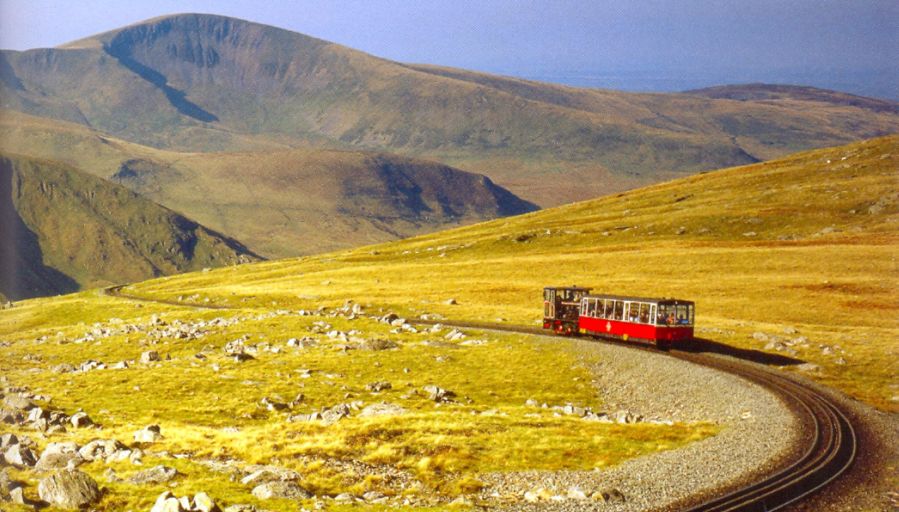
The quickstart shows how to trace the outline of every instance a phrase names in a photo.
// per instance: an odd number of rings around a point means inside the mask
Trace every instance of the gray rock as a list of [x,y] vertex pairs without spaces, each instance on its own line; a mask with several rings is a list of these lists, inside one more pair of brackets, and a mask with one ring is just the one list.
[[365,350],[377,351],[391,349],[399,347],[395,342],[387,339],[370,339],[363,342],[362,341],[361,348]]
[[162,465],[159,465],[152,468],[133,474],[128,480],[132,483],[136,484],[163,483],[168,482],[175,478],[179,473],[173,468]]
[[29,398],[17,393],[11,394],[4,397],[4,406],[7,408],[18,411],[27,411],[35,407],[35,405]]
[[93,422],[87,414],[83,412],[78,412],[71,416],[69,420],[73,427],[77,428],[81,428],[89,426],[93,424]]
[[11,502],[22,505],[28,505],[27,501],[24,496],[24,489],[20,485],[9,490],[8,495]]
[[6,464],[19,468],[33,467],[37,461],[35,454],[31,449],[20,443],[10,446],[3,454]]
[[193,509],[198,512],[215,512],[220,510],[213,500],[204,492],[200,492],[195,495],[193,499]]
[[44,471],[56,470],[68,468],[73,468],[85,461],[79,456],[77,443],[71,442],[57,442],[48,444],[35,465],[35,470],[43,472]]
[[351,409],[349,405],[345,404],[339,404],[325,410],[321,414],[322,424],[327,425],[331,425],[350,415]]
[[142,443],[152,443],[162,438],[160,426],[156,425],[150,425],[134,433],[134,441]]
[[380,402],[364,407],[358,415],[360,417],[369,417],[384,416],[401,415],[407,413],[406,409],[398,405],[386,402]]
[[141,354],[140,358],[140,362],[146,364],[153,362],[160,361],[160,357],[157,351],[151,351],[146,351]]
[[151,509],[151,512],[185,512],[181,502],[169,491],[165,491],[159,496]]
[[99,439],[91,441],[80,448],[78,453],[82,459],[89,461],[98,460],[103,460],[117,452],[126,448],[125,445],[116,440],[108,440]]
[[4,450],[9,447],[15,444],[20,443],[16,435],[11,433],[6,433],[1,435],[0,436],[0,450]]
[[41,499],[51,504],[64,508],[79,508],[99,501],[101,495],[98,485],[89,475],[77,470],[62,470],[54,473],[40,481],[38,487],[38,493]]
[[288,416],[287,421],[290,422],[307,422],[316,421],[322,419],[322,415],[317,412],[313,412],[308,414],[300,414],[292,415]]
[[255,487],[252,491],[253,496],[259,499],[264,500],[275,498],[304,499],[312,498],[312,494],[294,482],[286,481],[274,481],[261,484]]
[[450,402],[456,395],[454,392],[441,388],[435,385],[427,385],[422,388],[428,395],[429,399],[436,402]]
[[390,382],[383,381],[371,382],[373,383],[366,384],[365,388],[372,392],[379,392],[392,389],[392,386]]

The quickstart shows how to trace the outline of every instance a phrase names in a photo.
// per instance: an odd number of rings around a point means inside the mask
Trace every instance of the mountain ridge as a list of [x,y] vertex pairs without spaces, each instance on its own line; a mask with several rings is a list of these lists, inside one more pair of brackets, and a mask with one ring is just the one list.
[[256,261],[260,258],[240,243],[170,210],[159,206],[122,187],[85,174],[66,164],[0,151],[0,190],[4,247],[0,254],[0,293],[13,300],[44,295],[72,292],[82,288],[150,278],[209,267]]
[[[150,146],[187,151],[251,150],[275,142],[293,147],[310,146],[381,151],[425,158],[485,175],[529,201],[545,206],[593,197],[702,170],[769,159],[793,151],[842,143],[899,131],[899,115],[862,109],[851,105],[816,102],[733,101],[690,94],[641,94],[568,87],[429,65],[399,63],[291,31],[222,16],[187,14],[161,17],[68,43],[57,49],[5,53],[3,104],[21,111],[80,122],[122,138]],[[547,175],[552,175],[553,187],[546,187]]]

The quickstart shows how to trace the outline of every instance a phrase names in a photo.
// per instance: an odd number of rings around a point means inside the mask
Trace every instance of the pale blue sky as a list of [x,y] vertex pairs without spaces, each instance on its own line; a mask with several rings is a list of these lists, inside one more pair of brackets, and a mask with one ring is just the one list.
[[407,62],[432,63],[575,84],[637,90],[676,90],[714,84],[758,81],[807,84],[899,99],[899,0],[566,0],[544,1],[480,0],[429,1],[368,0],[364,1],[188,0],[123,1],[119,0],[0,0],[0,47],[17,50],[51,46],[160,15],[182,12],[205,12],[227,15],[282,27],[353,47],[386,58]]

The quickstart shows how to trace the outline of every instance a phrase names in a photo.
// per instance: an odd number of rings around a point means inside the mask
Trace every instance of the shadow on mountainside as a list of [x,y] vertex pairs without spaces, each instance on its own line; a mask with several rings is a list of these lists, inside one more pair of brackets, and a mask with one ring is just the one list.
[[43,264],[43,254],[38,237],[24,222],[14,205],[14,189],[13,182],[16,178],[10,160],[0,158],[0,239],[4,240],[0,248],[0,292],[11,301],[56,294],[70,293],[79,290],[79,285],[75,280],[56,269]]
[[746,349],[734,347],[717,341],[701,338],[695,338],[688,344],[678,347],[678,349],[684,352],[697,353],[709,353],[725,355],[739,359],[770,366],[789,366],[803,364],[804,360],[798,359],[782,354],[770,353],[752,349]]
[[186,99],[186,93],[170,86],[166,77],[162,74],[142,64],[131,57],[126,45],[117,45],[115,39],[111,45],[104,45],[104,51],[115,59],[121,64],[162,91],[170,103],[182,114],[203,122],[215,122],[219,120],[215,115]]

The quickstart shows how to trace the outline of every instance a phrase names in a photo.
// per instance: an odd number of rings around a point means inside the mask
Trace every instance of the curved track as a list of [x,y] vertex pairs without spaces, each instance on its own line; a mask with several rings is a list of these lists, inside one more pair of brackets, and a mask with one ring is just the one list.
[[[783,399],[795,413],[804,429],[803,446],[797,448],[797,454],[772,473],[750,484],[725,490],[716,497],[701,502],[685,503],[678,509],[691,512],[755,511],[766,512],[781,510],[821,489],[845,472],[853,463],[858,447],[858,441],[853,427],[847,416],[834,402],[814,388],[757,365],[728,358],[671,349],[668,356],[734,374],[764,387]],[[548,331],[535,328],[484,323],[444,322],[443,325],[545,335],[553,335]],[[642,346],[609,341],[617,345],[636,349],[649,350]]]
[[[718,496],[701,502],[684,503],[678,509],[690,512],[754,511],[765,512],[780,510],[816,492],[837,478],[852,465],[857,451],[858,443],[854,428],[844,412],[830,399],[813,388],[760,366],[742,361],[700,353],[672,350],[668,356],[734,374],[764,387],[783,399],[791,408],[804,428],[803,445],[796,450],[797,455],[786,461],[774,472],[750,484],[723,490]],[[548,331],[537,328],[496,324],[442,321],[443,325],[530,334],[553,335]],[[103,290],[107,295],[148,302],[156,302],[206,309],[231,309],[225,306],[195,305],[143,298],[121,293],[121,286],[114,286]],[[609,341],[617,345],[636,349],[649,350],[645,347]],[[424,324],[437,323],[420,321]]]

